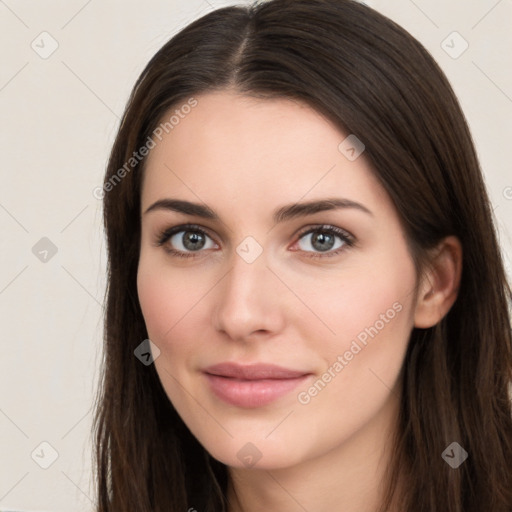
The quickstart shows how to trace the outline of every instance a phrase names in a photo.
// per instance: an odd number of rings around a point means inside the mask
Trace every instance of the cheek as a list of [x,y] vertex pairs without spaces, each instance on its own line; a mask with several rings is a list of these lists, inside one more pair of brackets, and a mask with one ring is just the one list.
[[137,277],[137,285],[139,301],[150,339],[156,342],[161,339],[166,330],[172,326],[174,320],[169,315],[175,308],[177,301],[167,293],[165,282],[159,278],[156,272],[148,271],[144,264],[140,264]]
[[137,285],[139,301],[148,333],[149,338],[162,350],[166,349],[165,342],[169,335],[173,335],[178,326],[180,321],[193,306],[193,298],[183,278],[176,274],[171,277],[166,275],[166,270],[154,262],[141,259],[139,266],[137,278]]
[[[149,337],[159,348],[166,355],[183,357],[189,352],[197,351],[200,347],[196,346],[201,342],[197,334],[206,328],[207,316],[204,309],[206,304],[205,295],[209,289],[208,280],[204,279],[202,284],[195,286],[189,275],[182,271],[173,271],[163,265],[153,261],[141,259],[139,266],[137,278],[137,285],[139,301]],[[169,357],[169,361],[177,361],[176,357]]]
[[[375,263],[366,261],[343,271],[336,279],[317,284],[314,295],[310,291],[308,304],[322,322],[316,320],[308,325],[303,323],[307,332],[303,339],[309,340],[309,349],[320,356],[323,366],[319,371],[330,371],[337,376],[333,379],[332,391],[349,388],[357,394],[371,390],[373,385],[382,386],[380,380],[392,387],[396,380],[403,362],[413,324],[413,292],[417,273],[405,247],[397,247],[393,254],[380,253]],[[308,288],[313,290],[311,281]]]
[[354,270],[344,281],[343,285],[324,288],[325,295],[316,297],[316,306],[323,305],[323,319],[335,333],[321,336],[310,331],[306,337],[309,341],[309,349],[321,357],[317,376],[308,386],[300,389],[297,398],[309,429],[316,431],[326,449],[341,438],[347,438],[376,416],[390,400],[395,398],[392,389],[397,385],[412,327],[412,296],[409,289],[414,285],[415,273],[413,266],[404,265],[399,272],[397,267],[390,266],[386,273],[375,272],[366,267],[366,273],[358,275]]

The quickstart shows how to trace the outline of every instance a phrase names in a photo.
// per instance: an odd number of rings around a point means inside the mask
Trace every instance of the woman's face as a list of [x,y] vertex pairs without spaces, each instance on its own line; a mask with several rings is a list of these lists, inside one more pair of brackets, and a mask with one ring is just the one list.
[[[261,100],[220,92],[197,96],[193,108],[184,108],[178,122],[156,139],[147,161],[141,199],[142,233],[137,289],[149,337],[160,352],[154,364],[170,401],[196,438],[217,459],[232,467],[283,468],[347,448],[361,439],[379,435],[396,413],[399,374],[414,321],[415,270],[395,208],[375,176],[359,143],[306,105],[288,100]],[[325,200],[337,201],[339,206],[326,208]]]

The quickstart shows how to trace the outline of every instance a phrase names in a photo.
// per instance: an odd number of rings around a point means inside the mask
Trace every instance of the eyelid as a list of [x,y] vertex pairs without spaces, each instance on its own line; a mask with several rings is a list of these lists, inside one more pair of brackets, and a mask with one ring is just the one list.
[[[211,234],[209,229],[203,226],[197,224],[187,223],[169,227],[157,232],[155,243],[156,246],[161,246],[174,235],[182,231],[198,231],[205,234],[210,238],[218,245],[219,245],[214,236]],[[196,251],[199,252],[204,252],[202,251]]]
[[356,245],[356,239],[354,235],[342,228],[329,224],[317,224],[301,229],[297,235],[297,240],[293,245],[298,244],[301,239],[306,235],[317,232],[325,232],[333,234],[343,241],[343,245],[335,250],[331,250],[323,252],[309,251],[302,251],[307,258],[320,259],[331,257],[334,257]]
[[338,236],[342,236],[348,239],[355,241],[355,237],[351,233],[344,229],[330,224],[316,224],[308,226],[303,228],[298,232],[296,236],[300,238],[306,234],[317,231],[331,231],[335,232]]

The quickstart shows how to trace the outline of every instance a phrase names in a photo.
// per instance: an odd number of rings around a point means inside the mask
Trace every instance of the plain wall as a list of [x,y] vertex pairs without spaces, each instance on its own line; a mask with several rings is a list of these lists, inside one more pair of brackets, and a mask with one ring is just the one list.
[[[106,161],[131,87],[149,59],[167,40],[190,21],[218,7],[237,2],[157,0],[151,2],[111,0],[27,1],[6,0],[0,4],[1,63],[0,71],[1,151],[0,226],[1,231],[0,300],[2,335],[0,373],[0,508],[60,512],[93,511],[90,421],[101,353],[103,303],[106,261],[100,202],[92,193],[102,182]],[[510,158],[512,127],[512,75],[510,61],[512,50],[512,4],[511,0],[469,2],[461,0],[377,0],[365,2],[399,23],[422,42],[445,71],[458,96],[470,124],[496,214],[509,274],[512,243],[512,177]],[[457,58],[464,42],[452,32],[457,31],[470,46]],[[54,452],[58,458],[46,469],[40,467],[51,463]],[[450,46],[451,57],[441,46]],[[57,51],[48,55],[56,41]]]

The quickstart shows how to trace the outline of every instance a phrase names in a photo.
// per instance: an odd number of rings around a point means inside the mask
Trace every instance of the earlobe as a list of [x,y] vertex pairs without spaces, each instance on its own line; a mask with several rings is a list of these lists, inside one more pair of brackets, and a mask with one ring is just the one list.
[[430,266],[426,270],[422,277],[418,291],[414,320],[414,326],[418,328],[429,328],[439,323],[452,307],[457,297],[462,273],[462,245],[456,236],[450,236],[442,240],[435,250]]

